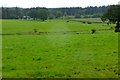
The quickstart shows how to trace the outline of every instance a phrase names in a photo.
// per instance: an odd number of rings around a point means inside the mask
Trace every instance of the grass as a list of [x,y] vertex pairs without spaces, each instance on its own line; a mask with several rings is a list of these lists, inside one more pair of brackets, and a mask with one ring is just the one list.
[[11,33],[26,32],[33,32],[34,29],[37,29],[38,31],[42,31],[46,32],[45,31],[49,32],[62,31],[80,31],[78,30],[84,31],[82,30],[87,31],[91,31],[91,29],[103,29],[113,27],[113,25],[107,26],[107,24],[101,24],[103,25],[99,24],[95,25],[97,24],[90,24],[92,25],[88,24],[82,24],[79,22],[70,22],[68,23],[64,20],[49,20],[45,22],[35,21],[15,20],[4,20],[2,21],[3,23],[3,34]]
[[93,22],[94,23],[95,22],[102,23],[101,19],[99,18],[82,18],[78,19],[72,19],[74,20],[87,22]]
[[[118,76],[118,34],[113,31],[115,30],[104,30],[102,31],[98,31],[94,34],[87,33],[83,34],[75,34],[77,33],[69,34],[53,34],[33,35],[4,35],[3,38],[3,49],[2,47],[3,53],[3,77],[6,78],[29,78],[27,77],[34,78],[64,78],[117,78]],[[44,32],[44,31],[48,32],[61,31],[76,31],[80,30],[84,32],[90,32],[93,28],[97,30],[100,29],[104,29],[109,28],[115,26],[113,25],[108,26],[104,24],[84,24],[77,22],[67,22],[63,20],[49,20],[45,22],[34,21],[8,20],[3,20],[3,33],[5,34],[10,33],[25,32],[29,32],[33,31],[34,28],[36,28],[40,31]]]

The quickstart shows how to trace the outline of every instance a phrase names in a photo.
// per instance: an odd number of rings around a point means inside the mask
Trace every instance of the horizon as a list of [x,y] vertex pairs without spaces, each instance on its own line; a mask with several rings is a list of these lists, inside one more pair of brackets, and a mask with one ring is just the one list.
[[[103,1],[105,0],[98,0],[100,1],[96,0],[91,0],[87,1],[89,0],[83,0],[85,1],[79,0],[80,1],[76,0],[68,0],[70,1],[66,0],[62,1],[56,0],[51,0],[53,1],[47,0],[40,0],[42,1],[31,0],[27,1],[29,0],[23,0],[17,1],[19,0],[14,0],[11,2],[7,1],[9,0],[3,0],[5,1],[0,1],[0,6],[3,7],[13,7],[28,8],[40,7],[51,8],[65,8],[69,7],[67,8],[72,7],[82,7],[83,8],[92,6],[93,7],[97,6],[98,7],[103,6],[114,5],[118,4],[119,0],[109,1],[110,0]],[[26,4],[27,2],[27,6]]]

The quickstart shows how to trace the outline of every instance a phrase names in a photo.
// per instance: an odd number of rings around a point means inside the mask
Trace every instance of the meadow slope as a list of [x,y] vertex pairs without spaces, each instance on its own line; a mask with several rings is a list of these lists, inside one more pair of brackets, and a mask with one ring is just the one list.
[[[37,21],[15,20],[3,20],[3,33],[1,34],[14,34],[12,35],[3,35],[2,49],[3,53],[2,55],[3,59],[3,77],[6,78],[29,78],[27,77],[34,78],[54,78],[106,78],[117,78],[118,76],[118,33],[115,33],[113,29],[110,28],[115,26],[112,24],[108,26],[108,25],[101,23],[103,24],[85,24],[78,22],[67,22],[64,20],[50,20],[43,22]],[[34,29],[37,29],[37,32],[34,34],[28,35],[30,34],[24,34],[20,35],[16,33],[34,33]],[[52,33],[42,34],[35,34],[40,32],[55,32],[57,33],[51,34]],[[95,34],[91,34],[91,32],[92,28],[93,29],[97,30]],[[66,31],[73,31],[73,33],[69,33]]]

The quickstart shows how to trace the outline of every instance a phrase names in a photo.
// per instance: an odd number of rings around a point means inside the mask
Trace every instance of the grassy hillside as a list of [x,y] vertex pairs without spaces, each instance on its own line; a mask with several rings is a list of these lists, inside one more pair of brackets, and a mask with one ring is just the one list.
[[[48,77],[61,78],[117,78],[118,76],[118,34],[114,32],[114,30],[109,28],[114,27],[114,25],[109,26],[105,24],[85,24],[78,22],[67,22],[64,20],[49,20],[44,22],[36,21],[14,20],[3,20],[3,34],[12,34],[10,35],[3,35],[3,49],[2,47],[3,53],[3,77],[8,78],[29,78],[27,77],[34,78]],[[95,34],[91,34],[91,29],[95,29],[97,30]],[[51,33],[43,34],[36,34],[40,32],[51,32]],[[37,32],[35,34],[34,29],[37,29]],[[21,35],[16,34],[21,32]],[[27,36],[23,33],[28,33]],[[29,35],[29,33],[33,33],[34,33],[34,34]],[[52,34],[52,32],[57,32],[53,34]],[[70,32],[67,31],[72,31]]]

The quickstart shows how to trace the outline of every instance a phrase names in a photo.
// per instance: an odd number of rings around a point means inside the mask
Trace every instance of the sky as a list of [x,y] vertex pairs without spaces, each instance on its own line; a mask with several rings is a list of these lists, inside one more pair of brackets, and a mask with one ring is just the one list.
[[24,8],[39,7],[43,7],[52,8],[67,7],[81,7],[96,6],[101,6],[105,5],[108,6],[106,5],[118,4],[118,3],[120,0],[0,0],[0,6],[7,7],[17,7],[15,6]]

